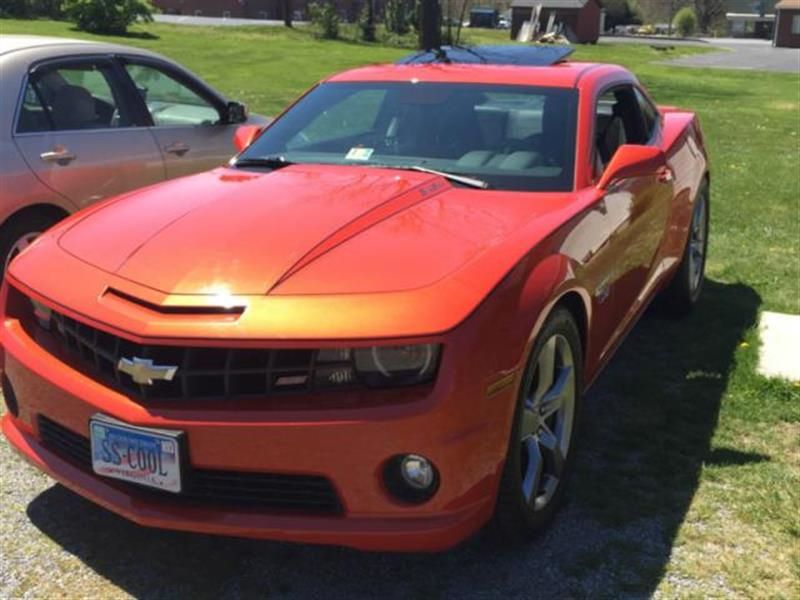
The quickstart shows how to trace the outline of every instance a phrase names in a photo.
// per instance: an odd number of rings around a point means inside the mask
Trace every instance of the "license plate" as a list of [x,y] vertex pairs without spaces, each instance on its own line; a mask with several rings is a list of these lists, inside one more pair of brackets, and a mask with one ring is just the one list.
[[101,415],[96,415],[90,419],[90,433],[93,471],[97,474],[175,493],[181,492],[181,450],[180,446],[182,433],[131,426]]

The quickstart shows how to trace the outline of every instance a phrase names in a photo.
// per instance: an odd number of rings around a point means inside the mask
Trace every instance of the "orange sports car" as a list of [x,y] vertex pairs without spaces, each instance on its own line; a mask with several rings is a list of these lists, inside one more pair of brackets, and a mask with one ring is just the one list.
[[142,189],[95,205],[57,225],[11,263],[2,292],[4,435],[23,457],[73,491],[141,525],[201,532],[399,551],[446,550],[488,524],[508,544],[526,539],[551,520],[565,493],[583,394],[651,301],[659,294],[672,312],[687,312],[701,293],[708,231],[708,167],[698,120],[692,113],[655,105],[633,74],[618,66],[549,60],[538,67],[470,50],[468,65],[439,51],[430,62],[365,67],[338,74],[315,86],[263,131],[250,126],[236,132],[241,153],[226,167]]

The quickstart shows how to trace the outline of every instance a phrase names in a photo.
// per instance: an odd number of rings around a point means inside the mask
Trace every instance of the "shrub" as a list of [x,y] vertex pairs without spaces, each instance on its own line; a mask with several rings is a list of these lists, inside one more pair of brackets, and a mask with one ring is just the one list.
[[676,14],[673,20],[673,26],[681,37],[688,37],[696,32],[698,23],[696,15],[693,9],[687,6],[679,10]]
[[64,0],[62,7],[68,19],[76,23],[78,29],[95,33],[124,34],[129,26],[139,19],[146,21],[152,21],[153,7],[148,0]]
[[3,0],[0,3],[0,16],[9,17],[24,18],[45,17],[53,19],[58,19],[62,17],[61,6],[61,0]]
[[319,30],[321,36],[325,39],[337,39],[339,36],[339,31],[340,19],[335,6],[332,2],[316,3],[311,4],[308,8],[312,24]]
[[407,0],[387,0],[385,7],[384,16],[385,26],[387,31],[400,35],[404,35],[410,31],[410,18]]

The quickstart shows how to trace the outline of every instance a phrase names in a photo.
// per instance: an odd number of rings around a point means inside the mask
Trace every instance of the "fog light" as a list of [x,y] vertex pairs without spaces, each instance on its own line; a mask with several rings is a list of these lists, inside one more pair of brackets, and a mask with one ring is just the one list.
[[428,488],[433,484],[435,476],[433,466],[425,457],[419,455],[411,454],[405,456],[402,460],[400,466],[402,476],[406,483],[415,488],[424,490]]
[[10,381],[4,372],[1,379],[1,381],[4,400],[9,412],[15,417],[19,416],[19,409],[15,393]]
[[436,492],[439,485],[439,477],[437,469],[430,460],[423,456],[416,454],[396,455],[387,462],[383,472],[385,485],[390,494],[397,499],[409,503],[421,503],[430,499]]

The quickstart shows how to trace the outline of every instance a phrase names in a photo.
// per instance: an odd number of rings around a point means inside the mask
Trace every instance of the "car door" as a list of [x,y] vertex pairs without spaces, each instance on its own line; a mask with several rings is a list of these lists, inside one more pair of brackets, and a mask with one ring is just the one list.
[[152,136],[127,97],[113,62],[105,57],[89,56],[48,61],[34,65],[27,76],[15,124],[14,142],[36,176],[49,188],[72,201],[79,208],[104,198],[163,180],[165,175],[164,161]]
[[[656,257],[662,244],[673,196],[672,176],[665,164],[661,169],[651,173],[619,180],[608,189],[600,205],[605,228],[609,233],[607,243],[608,267],[603,284],[608,286],[611,302],[610,315],[613,328],[609,340],[609,347],[627,327],[647,299]],[[595,118],[595,137],[596,175],[600,176],[619,146],[625,144],[658,145],[660,134],[657,121],[644,119],[636,89],[632,84],[616,85],[600,94],[596,101]]]
[[132,81],[140,97],[144,102],[151,120],[151,131],[163,155],[168,179],[207,170],[226,163],[235,153],[232,141],[237,125],[227,123],[225,101],[188,74],[167,63],[136,57],[120,57],[124,69]]

